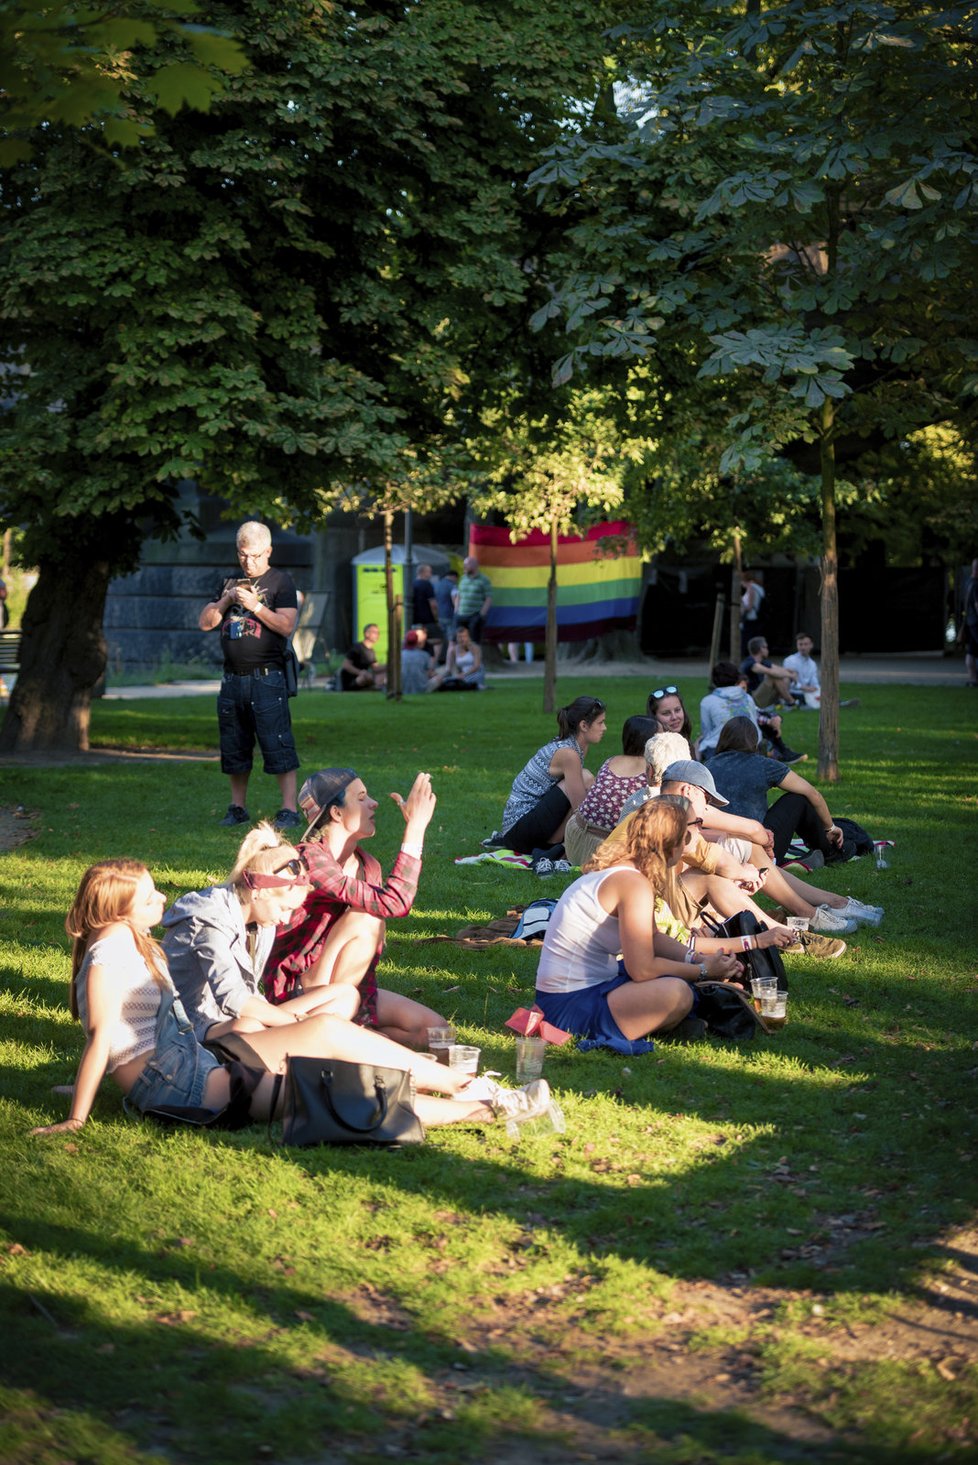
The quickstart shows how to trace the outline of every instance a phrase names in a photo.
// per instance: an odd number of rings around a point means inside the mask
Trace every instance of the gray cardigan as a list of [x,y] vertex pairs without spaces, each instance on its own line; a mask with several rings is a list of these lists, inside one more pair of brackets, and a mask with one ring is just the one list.
[[216,886],[181,897],[164,915],[164,949],[172,978],[200,1042],[212,1025],[239,1016],[248,998],[259,994],[259,980],[274,940],[275,928],[271,926],[246,930],[241,904],[234,890],[226,886]]

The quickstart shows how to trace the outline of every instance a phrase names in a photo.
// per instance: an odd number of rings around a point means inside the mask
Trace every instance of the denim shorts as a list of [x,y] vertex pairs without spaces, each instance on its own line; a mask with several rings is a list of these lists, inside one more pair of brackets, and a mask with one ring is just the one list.
[[263,674],[224,674],[218,696],[218,713],[222,772],[229,775],[248,773],[252,770],[254,745],[257,740],[263,754],[265,774],[278,775],[299,768],[299,761],[292,732],[284,674],[278,669]]
[[211,1073],[222,1066],[217,1059],[198,1044],[193,1029],[178,998],[173,993],[163,992],[157,1020],[155,1050],[127,1096],[127,1107],[133,1107],[141,1113],[152,1108],[167,1107],[203,1108],[206,1085]]

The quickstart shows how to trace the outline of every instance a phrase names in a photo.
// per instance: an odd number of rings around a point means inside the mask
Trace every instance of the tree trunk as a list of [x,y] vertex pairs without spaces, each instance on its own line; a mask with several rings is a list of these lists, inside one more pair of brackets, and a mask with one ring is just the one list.
[[555,709],[557,646],[557,570],[558,548],[558,522],[555,514],[551,521],[550,542],[550,562],[547,595],[547,615],[545,649],[545,664],[543,702],[543,712],[552,713]]
[[384,512],[385,585],[386,589],[388,645],[386,690],[387,698],[401,700],[401,666],[400,657],[401,635],[401,596],[395,594],[392,556],[393,514],[390,510]]
[[733,531],[733,559],[731,575],[729,635],[729,658],[735,665],[739,665],[741,658],[740,618],[741,610],[741,585],[743,564],[742,553],[742,542],[739,532]]
[[37,581],[31,592],[23,614],[19,672],[0,733],[0,752],[87,752],[91,693],[106,666],[107,650],[102,627],[107,590],[111,574],[109,561],[96,561],[80,553],[75,559],[60,555],[57,560],[39,560]]
[[835,493],[836,468],[834,434],[834,411],[832,400],[827,397],[821,409],[820,437],[821,493],[823,544],[821,567],[821,688],[819,736],[818,776],[829,782],[838,782],[839,653],[838,572]]

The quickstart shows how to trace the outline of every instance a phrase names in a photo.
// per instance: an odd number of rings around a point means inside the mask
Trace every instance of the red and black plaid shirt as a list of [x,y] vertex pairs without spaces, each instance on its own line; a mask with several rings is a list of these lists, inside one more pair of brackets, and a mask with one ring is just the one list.
[[[358,846],[355,853],[363,878],[348,877],[327,847],[316,840],[298,845],[308,867],[312,888],[304,904],[285,926],[279,927],[262,978],[267,1000],[278,1003],[293,995],[303,973],[317,961],[328,933],[338,918],[351,909],[386,919],[405,916],[413,906],[421,871],[421,860],[400,850],[388,881],[383,884],[383,873],[376,858]],[[384,948],[382,940],[360,984],[361,1010],[356,1021],[368,1026],[376,1026],[376,968]]]

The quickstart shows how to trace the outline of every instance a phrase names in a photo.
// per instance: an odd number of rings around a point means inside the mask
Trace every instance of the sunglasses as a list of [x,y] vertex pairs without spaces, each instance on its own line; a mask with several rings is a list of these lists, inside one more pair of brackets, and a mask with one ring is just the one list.
[[669,685],[651,692],[650,699],[657,701],[668,695],[679,695],[679,690],[677,686],[673,685]]
[[592,718],[599,713],[606,710],[606,704],[599,699],[595,699],[593,702],[587,717]]
[[288,888],[300,884],[309,884],[307,876],[307,867],[302,859],[297,857],[292,859],[272,873],[244,872],[243,877],[244,883],[251,889]]

